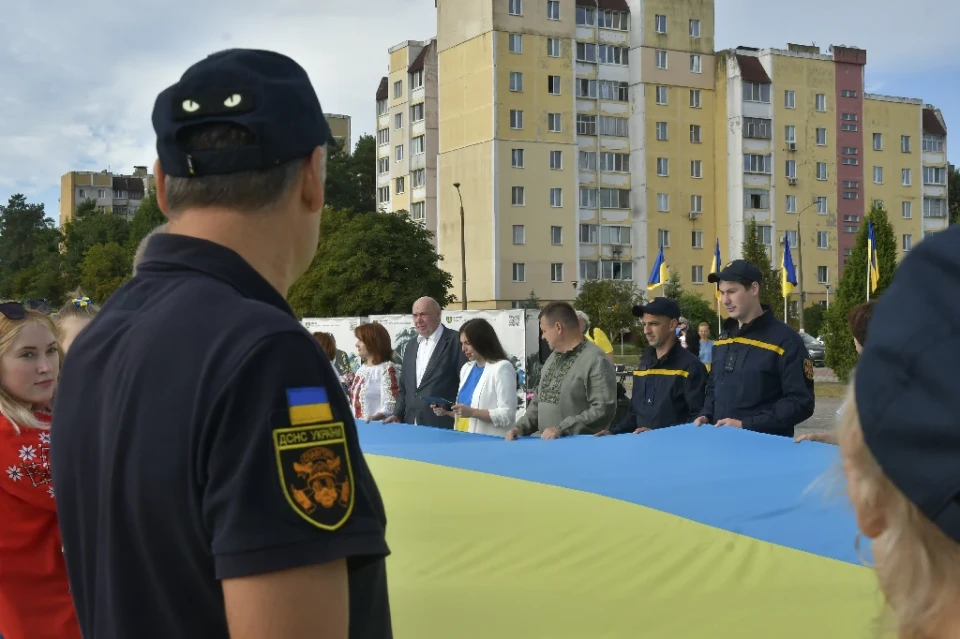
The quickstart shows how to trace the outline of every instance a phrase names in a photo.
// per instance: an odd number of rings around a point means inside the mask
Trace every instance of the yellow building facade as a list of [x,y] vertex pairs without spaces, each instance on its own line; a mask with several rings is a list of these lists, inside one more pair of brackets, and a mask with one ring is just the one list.
[[59,220],[61,228],[73,219],[78,205],[87,200],[94,200],[99,211],[123,216],[128,219],[132,219],[146,194],[155,186],[153,174],[149,174],[146,166],[136,166],[133,173],[129,175],[114,174],[108,171],[74,171],[64,174],[61,178],[61,186]]

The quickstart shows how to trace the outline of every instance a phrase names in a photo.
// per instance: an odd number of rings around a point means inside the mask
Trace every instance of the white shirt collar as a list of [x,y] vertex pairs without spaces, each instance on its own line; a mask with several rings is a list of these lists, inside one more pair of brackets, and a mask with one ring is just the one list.
[[422,343],[426,341],[434,342],[434,343],[438,341],[439,337],[443,330],[442,322],[433,334],[427,337],[421,336],[423,335],[418,335],[418,344]]

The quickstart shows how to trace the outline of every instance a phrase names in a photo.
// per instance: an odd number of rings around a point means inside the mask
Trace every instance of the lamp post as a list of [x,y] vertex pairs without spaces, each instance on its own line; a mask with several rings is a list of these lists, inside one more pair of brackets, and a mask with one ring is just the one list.
[[460,232],[461,254],[461,277],[462,287],[461,298],[463,310],[467,310],[467,292],[466,275],[465,252],[465,239],[464,216],[464,211],[462,197],[460,190],[460,182],[452,184],[457,191],[460,204]]
[[826,293],[826,308],[829,312],[830,304],[830,293],[831,287],[830,283],[825,285]]

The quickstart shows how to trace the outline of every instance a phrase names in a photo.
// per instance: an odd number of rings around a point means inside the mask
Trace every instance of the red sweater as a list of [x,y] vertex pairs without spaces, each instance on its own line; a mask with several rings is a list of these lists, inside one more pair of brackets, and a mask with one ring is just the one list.
[[[23,427],[18,435],[7,418],[0,415],[0,635],[5,639],[80,639],[80,632],[69,590],[50,472],[49,453],[50,432]],[[49,414],[36,414],[43,422],[50,422]]]

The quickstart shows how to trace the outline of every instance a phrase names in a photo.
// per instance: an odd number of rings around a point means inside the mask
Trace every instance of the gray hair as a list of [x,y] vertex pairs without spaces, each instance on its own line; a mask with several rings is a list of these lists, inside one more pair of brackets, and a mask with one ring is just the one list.
[[142,261],[149,241],[154,235],[160,234],[168,232],[168,223],[163,223],[155,228],[140,241],[133,258],[132,269],[132,276],[136,276],[137,272],[137,268]]
[[585,322],[586,327],[590,328],[590,319],[588,314],[581,310],[576,310],[576,315]]
[[[221,207],[243,212],[258,213],[267,209],[281,200],[297,179],[305,158],[301,158],[263,170],[252,170],[188,178],[168,176],[165,189],[169,212],[174,215],[191,208]],[[218,123],[209,125],[199,125],[186,131],[183,137],[183,146],[187,151],[240,149],[253,145],[256,139],[251,131],[238,125],[227,123]],[[326,149],[324,149],[321,178],[325,184],[326,177]]]

